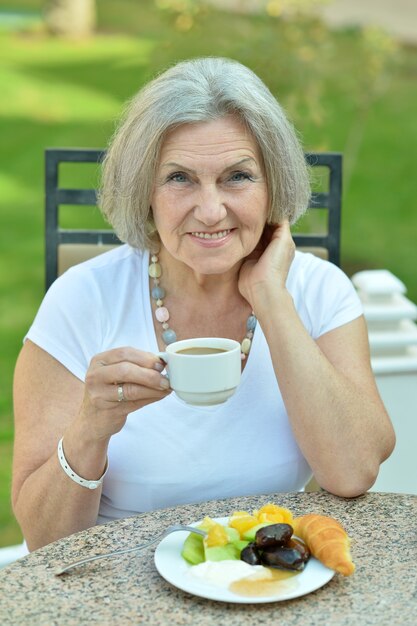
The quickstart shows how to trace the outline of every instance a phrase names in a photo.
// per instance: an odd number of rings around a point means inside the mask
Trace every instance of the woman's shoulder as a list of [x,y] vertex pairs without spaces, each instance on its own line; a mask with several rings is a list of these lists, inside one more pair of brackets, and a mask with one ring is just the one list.
[[[136,317],[140,317],[140,300],[147,271],[147,256],[125,244],[115,249],[71,267],[52,284],[42,301],[34,321],[26,336],[62,363],[76,376],[82,380],[92,355],[109,348],[116,339],[118,345],[128,345],[128,338],[119,341],[120,334],[135,326]],[[138,307],[126,306],[135,297]]]
[[292,263],[288,277],[288,287],[296,286],[304,283],[314,278],[322,280],[325,276],[336,277],[339,275],[344,275],[341,269],[332,263],[310,252],[304,252],[297,250]]
[[121,244],[123,245],[118,245],[108,251],[101,253],[71,267],[67,271],[79,273],[87,273],[96,270],[110,270],[114,267],[129,267],[129,265],[136,265],[141,264],[146,253],[135,248],[127,244]]
[[142,274],[143,264],[147,262],[147,253],[134,248],[127,244],[123,244],[114,248],[68,268],[62,275],[58,277],[53,286],[62,286],[77,285],[84,286],[93,283],[99,285],[104,285],[113,284],[114,288],[118,283],[121,287],[126,277],[127,278],[134,274],[137,281]]
[[290,270],[287,282],[287,287],[293,298],[296,307],[311,335],[317,337],[326,332],[356,318],[362,314],[362,305],[350,279],[339,267],[328,261],[320,258],[310,253],[305,253],[297,251]]

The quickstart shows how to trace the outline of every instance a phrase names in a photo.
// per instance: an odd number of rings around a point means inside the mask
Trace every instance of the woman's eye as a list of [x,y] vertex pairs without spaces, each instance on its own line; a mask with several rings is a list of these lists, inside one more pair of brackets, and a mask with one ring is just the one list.
[[175,172],[169,176],[169,181],[171,181],[179,183],[186,182],[187,179],[185,173],[181,172]]
[[252,180],[252,177],[246,172],[240,171],[236,171],[238,172],[233,172],[230,177],[231,182],[241,182],[247,180]]

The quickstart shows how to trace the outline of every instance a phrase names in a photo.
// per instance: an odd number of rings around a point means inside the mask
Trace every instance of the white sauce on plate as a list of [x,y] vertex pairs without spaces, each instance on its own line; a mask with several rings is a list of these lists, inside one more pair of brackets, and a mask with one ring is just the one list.
[[269,569],[262,566],[256,565],[250,565],[244,561],[234,560],[225,560],[221,561],[207,561],[191,567],[188,571],[189,574],[205,582],[222,588],[227,589],[231,583],[249,577],[253,580],[260,578],[265,579],[271,575]]

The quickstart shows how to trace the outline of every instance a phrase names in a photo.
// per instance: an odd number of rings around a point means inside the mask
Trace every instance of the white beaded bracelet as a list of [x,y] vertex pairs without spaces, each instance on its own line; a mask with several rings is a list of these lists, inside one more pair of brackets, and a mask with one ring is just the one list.
[[58,447],[57,451],[60,464],[62,468],[69,477],[75,482],[81,486],[92,490],[96,489],[102,484],[103,480],[108,468],[108,461],[106,461],[106,466],[103,474],[99,480],[88,480],[81,477],[77,474],[72,469],[69,465],[65,457],[63,447],[63,439],[62,437],[58,443]]

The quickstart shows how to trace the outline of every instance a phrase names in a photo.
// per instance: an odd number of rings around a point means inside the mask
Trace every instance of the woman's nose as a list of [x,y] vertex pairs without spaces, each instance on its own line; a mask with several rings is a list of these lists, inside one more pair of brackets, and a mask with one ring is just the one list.
[[196,219],[208,226],[212,226],[223,220],[228,213],[220,193],[215,187],[201,189],[195,206],[193,212]]

